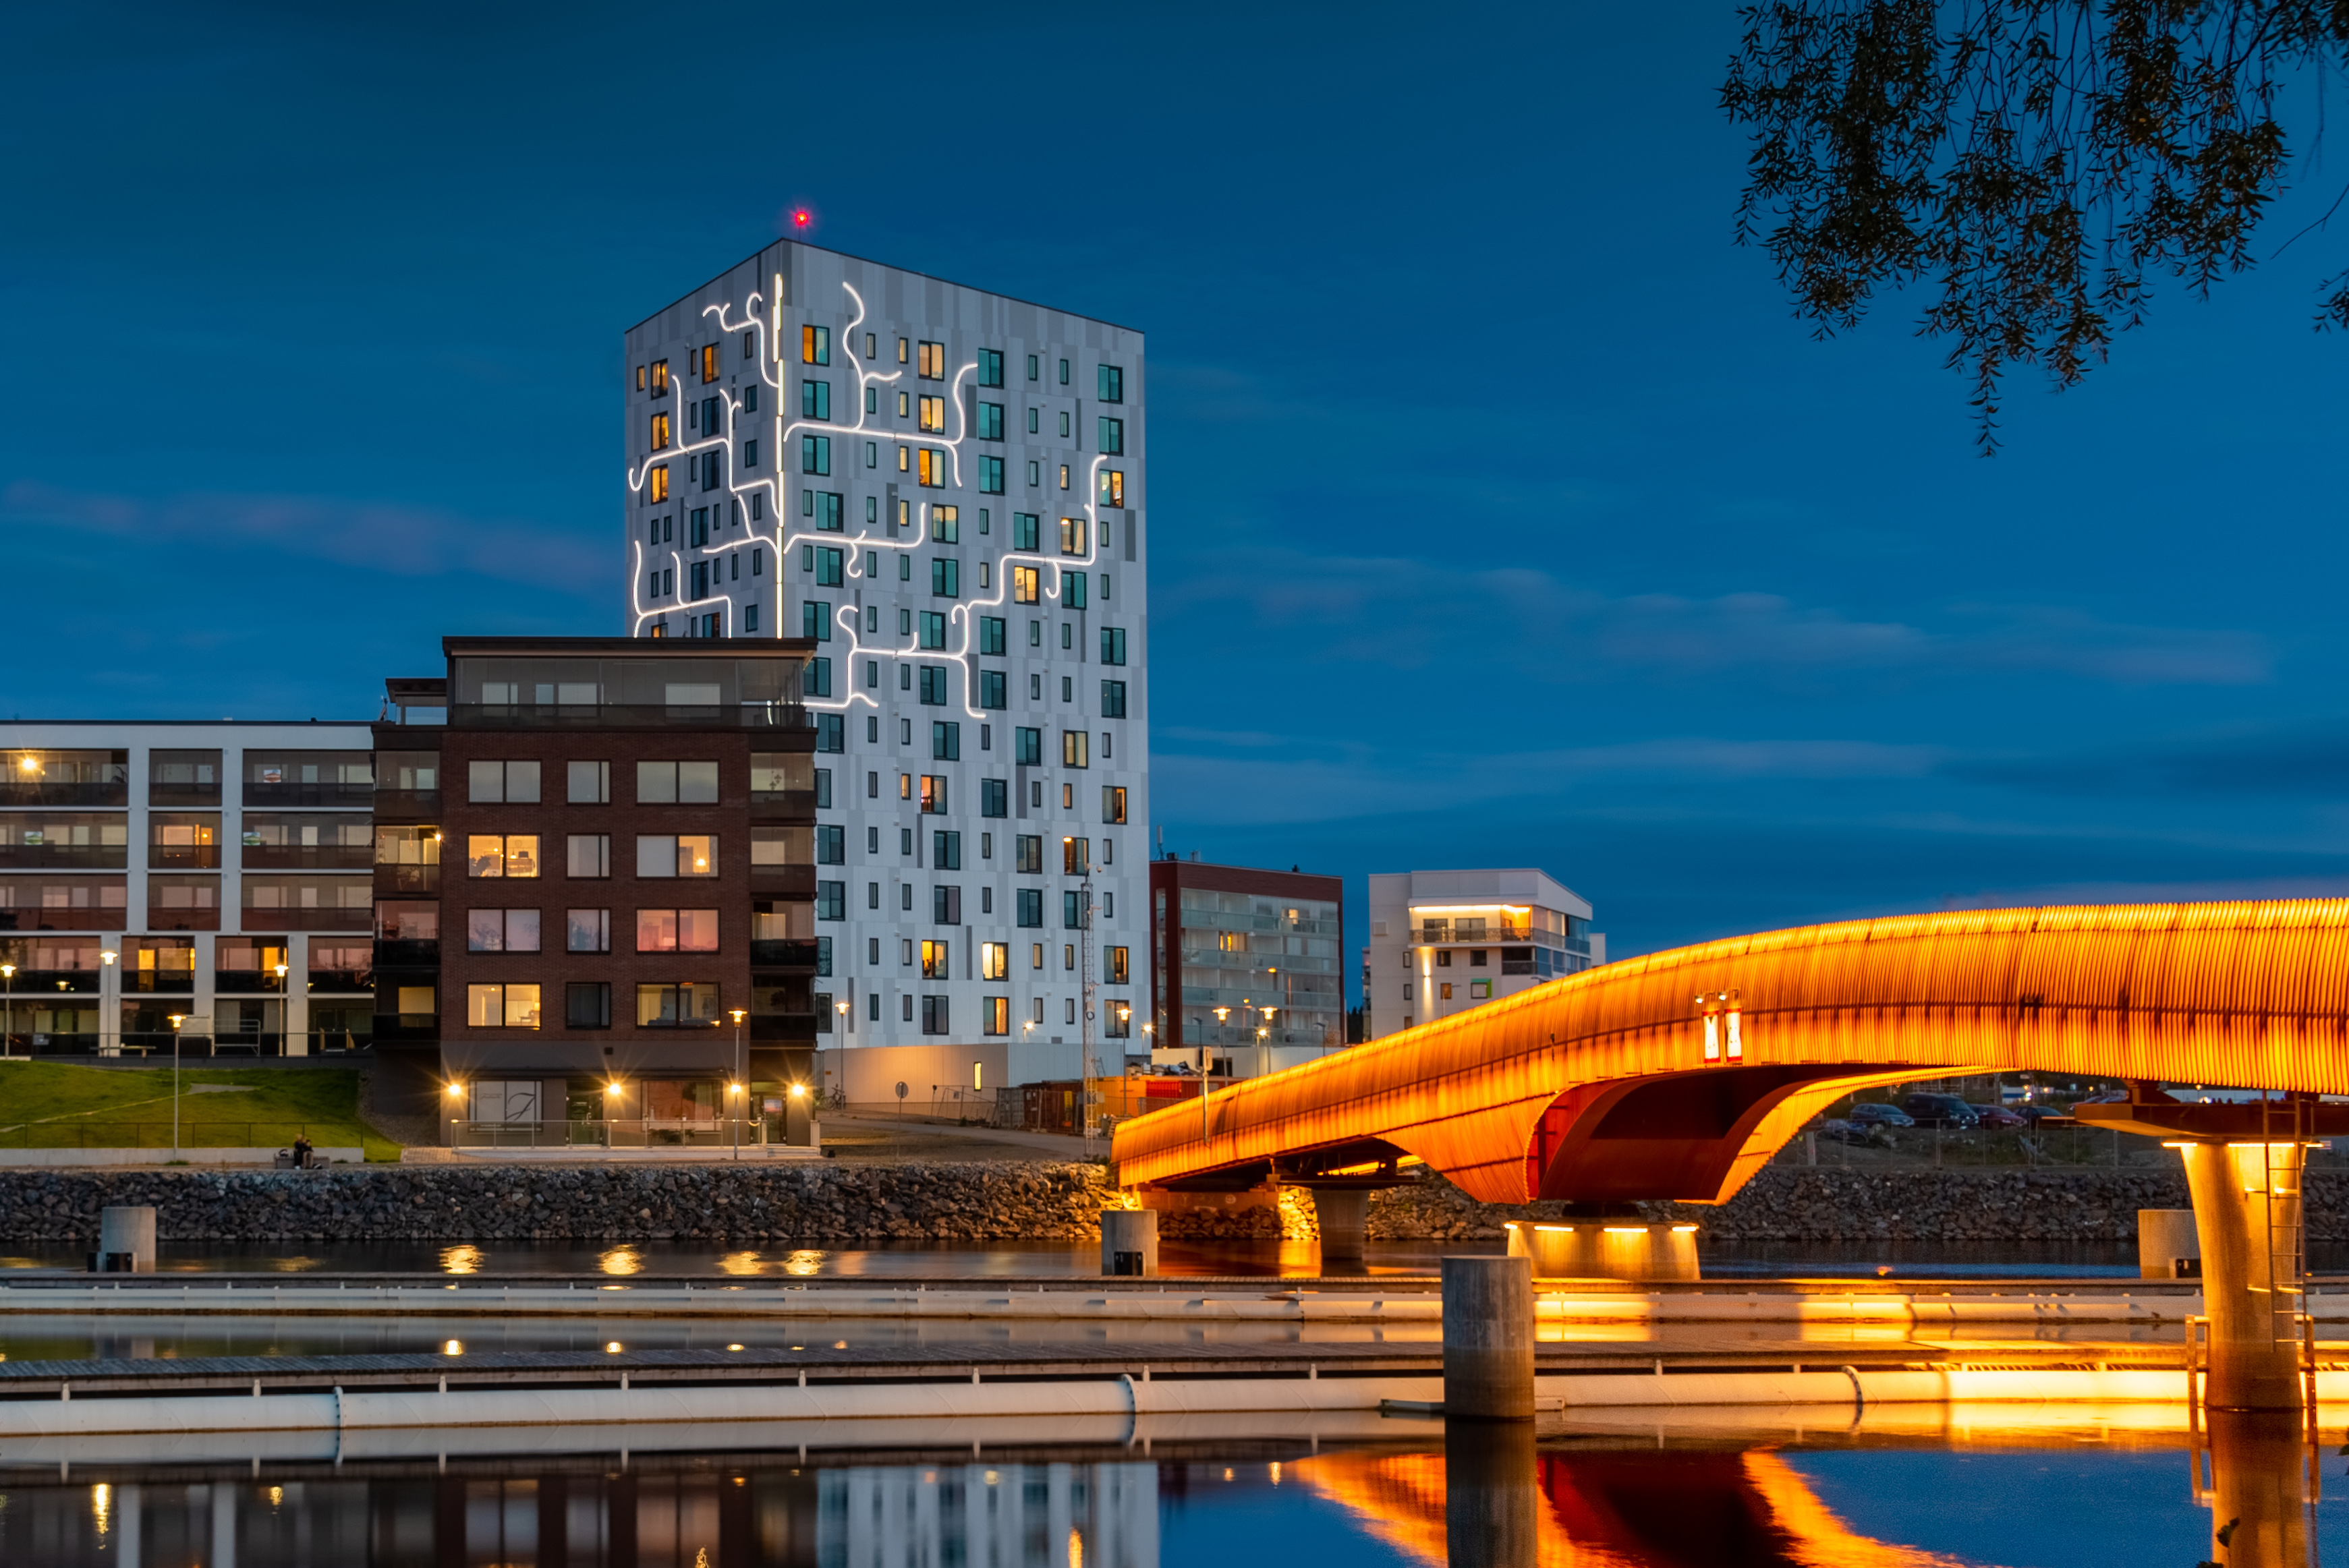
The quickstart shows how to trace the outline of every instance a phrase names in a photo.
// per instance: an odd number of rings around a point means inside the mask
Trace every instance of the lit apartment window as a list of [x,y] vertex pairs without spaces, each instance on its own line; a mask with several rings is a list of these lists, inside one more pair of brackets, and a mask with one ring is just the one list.
[[947,455],[942,450],[925,448],[920,449],[918,481],[925,488],[944,488],[948,482]]
[[942,343],[925,341],[919,344],[919,357],[916,368],[918,377],[923,379],[942,380],[945,376],[945,348]]
[[830,335],[828,327],[806,325],[802,329],[802,363],[816,366],[829,366]]
[[1082,730],[1063,730],[1062,734],[1063,743],[1063,766],[1071,769],[1083,769],[1089,767],[1090,732]]
[[1009,1036],[1009,996],[992,995],[981,998],[982,1036],[1003,1037]]
[[982,943],[980,946],[981,975],[983,980],[999,981],[1007,979],[1009,975],[1009,945],[1004,943]]
[[1035,604],[1040,603],[1040,573],[1039,568],[1015,565],[1011,570],[1014,603]]
[[539,836],[533,835],[469,835],[467,841],[467,873],[470,878],[533,879],[539,876]]
[[958,543],[958,509],[953,506],[933,505],[930,509],[930,537],[935,543]]
[[666,396],[669,388],[669,371],[667,360],[656,360],[650,366],[651,375],[650,396],[657,397]]
[[1061,464],[1058,468],[1058,488],[1064,492],[1070,489],[1070,465]]
[[666,502],[669,496],[668,471],[667,464],[652,467],[648,477],[647,492],[647,503]]
[[471,1026],[491,1028],[498,1027],[537,1028],[540,1024],[540,986],[535,984],[475,984],[467,986],[467,1022]]
[[669,447],[671,439],[670,414],[665,410],[650,416],[649,447],[651,450],[665,450]]
[[1104,824],[1124,824],[1127,820],[1127,790],[1125,787],[1103,786],[1102,820]]
[[700,378],[703,384],[714,383],[719,379],[720,371],[719,350],[715,343],[703,347],[700,351]]
[[925,432],[943,434],[945,400],[942,397],[925,395],[918,399],[918,428]]
[[713,835],[638,835],[636,876],[645,879],[717,877],[718,873],[717,837]]
[[1098,472],[1097,504],[1121,509],[1123,505],[1123,476],[1121,470],[1104,469]]

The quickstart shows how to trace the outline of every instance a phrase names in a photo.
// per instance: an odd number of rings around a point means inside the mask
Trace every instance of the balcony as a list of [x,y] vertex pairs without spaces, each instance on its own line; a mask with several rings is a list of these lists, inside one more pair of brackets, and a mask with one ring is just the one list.
[[150,780],[148,789],[150,808],[162,810],[191,808],[217,808],[222,804],[222,788],[218,783],[176,783]]
[[377,792],[372,782],[303,781],[266,782],[248,779],[243,786],[243,805],[248,808],[316,807],[368,809],[374,805]]
[[214,993],[223,995],[278,995],[286,984],[273,971],[220,971],[215,974]]
[[812,900],[815,892],[816,869],[813,865],[752,865],[750,869],[750,883],[754,893]]
[[815,1044],[818,1032],[818,1016],[812,1012],[803,1014],[753,1014],[749,1019],[748,1039],[759,1043]]
[[0,870],[120,871],[128,868],[127,844],[90,845],[0,843]]
[[616,728],[719,727],[787,732],[809,732],[806,710],[797,703],[743,703],[730,708],[720,706],[524,704],[457,704],[448,708],[450,728],[492,729],[612,729]]
[[812,823],[818,810],[814,790],[811,789],[781,791],[752,791],[750,798],[750,816],[753,823]]
[[38,970],[20,969],[0,993],[12,995],[18,1005],[45,995],[71,994],[96,994],[99,989],[99,975],[97,970]]
[[440,867],[437,864],[429,864],[378,861],[375,865],[374,892],[378,897],[437,896],[440,887]]
[[307,974],[306,982],[310,993],[358,994],[372,994],[375,981],[374,970],[370,969],[312,969]]
[[378,788],[371,796],[374,817],[379,822],[430,824],[439,819],[442,809],[442,792],[438,789],[400,789]]
[[193,907],[156,904],[150,902],[146,924],[148,930],[157,932],[218,932],[221,928],[220,912],[217,907]]
[[378,1013],[374,1016],[373,1037],[378,1042],[426,1042],[438,1040],[440,1032],[437,1014],[391,1014]]
[[150,845],[148,864],[150,870],[169,871],[212,870],[222,865],[220,847],[216,844],[194,845]]
[[420,940],[414,939],[388,940],[378,939],[375,944],[374,962],[378,971],[388,969],[438,969],[440,962],[440,944],[437,939]]
[[370,904],[346,907],[326,906],[246,906],[242,913],[242,926],[248,931],[257,928],[272,932],[316,932],[358,934],[369,931],[374,914]]
[[94,782],[24,782],[14,777],[0,780],[0,807],[57,807],[61,806],[124,807],[128,805],[127,767],[120,767],[110,779]]
[[812,938],[770,940],[752,939],[750,948],[750,963],[757,968],[785,968],[814,970],[819,963],[817,940]]
[[242,867],[246,870],[305,871],[366,871],[373,865],[373,849],[371,844],[346,845],[245,846],[242,852]]
[[186,995],[193,994],[194,974],[192,968],[182,970],[145,970],[125,969],[122,975],[122,990],[127,995]]

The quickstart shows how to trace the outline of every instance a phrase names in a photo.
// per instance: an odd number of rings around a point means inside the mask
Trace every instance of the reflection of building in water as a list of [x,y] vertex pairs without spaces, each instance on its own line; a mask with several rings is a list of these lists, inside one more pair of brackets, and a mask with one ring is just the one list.
[[1015,1464],[898,1467],[823,1471],[819,1478],[818,1561],[823,1568],[899,1568],[903,1564],[966,1563],[991,1568],[1050,1564],[1054,1568],[1158,1568],[1158,1502],[1155,1467],[1144,1464]]
[[369,1564],[371,1568],[440,1568],[444,1563],[512,1568],[709,1568],[745,1563],[812,1568],[818,1563],[814,1471],[709,1469],[664,1473],[595,1468],[591,1460],[576,1473],[489,1478],[452,1474],[316,1480],[112,1481],[91,1484],[5,1484],[0,1511],[0,1563],[63,1568],[312,1568],[317,1564]]
[[[1539,1455],[1533,1472],[1540,1506],[1536,1521],[1537,1563],[1546,1568],[1696,1568],[1727,1563],[1766,1568],[1956,1568],[1955,1559],[1856,1534],[1818,1499],[1800,1474],[1772,1452],[1584,1450]],[[1447,1563],[1447,1482],[1444,1456],[1337,1453],[1298,1461],[1295,1473],[1413,1562],[1441,1568]]]

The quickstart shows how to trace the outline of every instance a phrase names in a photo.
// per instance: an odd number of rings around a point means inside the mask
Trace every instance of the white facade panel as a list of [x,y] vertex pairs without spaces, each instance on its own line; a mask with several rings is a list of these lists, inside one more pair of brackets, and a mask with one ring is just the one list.
[[830,1048],[999,1039],[1079,1050],[1089,1035],[1109,1071],[1146,1048],[1148,738],[1144,340],[1131,330],[786,240],[667,308],[626,334],[626,618],[632,635],[812,636],[818,643],[806,700],[820,729],[820,934],[830,938]]

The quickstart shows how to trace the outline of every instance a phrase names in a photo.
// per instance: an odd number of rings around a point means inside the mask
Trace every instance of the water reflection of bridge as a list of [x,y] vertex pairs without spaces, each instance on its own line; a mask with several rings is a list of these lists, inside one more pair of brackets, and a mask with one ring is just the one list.
[[[1712,1568],[1725,1563],[1764,1568],[1956,1568],[1951,1558],[1856,1534],[1819,1500],[1804,1478],[1775,1451],[1586,1450],[1534,1456],[1534,1555],[1524,1562],[1550,1568]],[[1325,1454],[1296,1464],[1297,1475],[1321,1494],[1347,1508],[1371,1532],[1415,1561],[1437,1568],[1448,1563],[1448,1490],[1446,1455],[1354,1453]]]

